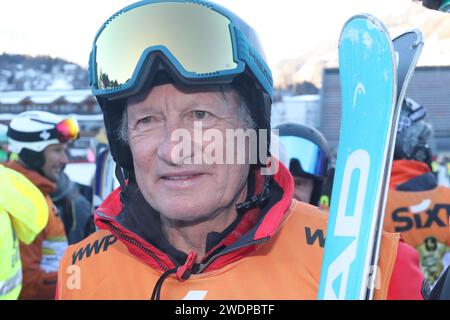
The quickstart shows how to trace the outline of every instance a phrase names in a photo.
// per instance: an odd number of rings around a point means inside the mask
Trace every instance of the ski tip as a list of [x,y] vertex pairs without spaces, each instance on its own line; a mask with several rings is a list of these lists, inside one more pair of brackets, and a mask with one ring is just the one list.
[[387,28],[382,21],[373,15],[368,13],[362,13],[355,15],[348,19],[345,23],[342,29],[339,41],[339,44],[346,38],[348,37],[348,32],[351,28],[351,26],[355,21],[360,20],[366,21],[368,30],[369,29],[376,29],[386,34],[389,38],[390,40],[389,32]]
[[394,41],[406,35],[411,33],[415,35],[416,41],[412,44],[412,48],[415,48],[421,45],[422,46],[423,46],[425,42],[424,35],[422,31],[418,29],[410,29],[412,30],[408,30],[397,36],[392,40]]

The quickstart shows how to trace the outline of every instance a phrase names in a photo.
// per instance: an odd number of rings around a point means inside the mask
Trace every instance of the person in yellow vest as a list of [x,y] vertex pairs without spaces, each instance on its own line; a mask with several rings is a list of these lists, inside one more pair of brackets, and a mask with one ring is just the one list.
[[[256,34],[247,24],[228,10],[209,2],[186,1],[142,1],[127,7],[107,21],[96,36],[89,70],[93,92],[102,109],[112,156],[118,165],[116,174],[121,186],[110,194],[96,211],[95,218],[98,231],[83,241],[68,248],[60,264],[56,298],[63,299],[313,299],[317,297],[328,215],[314,206],[293,200],[294,182],[289,170],[268,153],[270,142],[270,111],[273,91],[271,73],[267,65]],[[421,299],[422,276],[415,250],[400,241],[398,235],[385,233],[382,240],[379,285],[374,296],[379,299]]]
[[442,272],[450,263],[450,233],[448,227],[448,218],[450,214],[450,188],[438,185],[436,178],[430,169],[431,151],[428,145],[431,135],[431,125],[424,120],[426,113],[425,108],[408,97],[402,107],[390,183],[385,219],[385,230],[392,232],[400,232],[404,240],[419,252],[422,270],[431,286],[435,283]]
[[55,294],[58,267],[61,258],[67,246],[67,239],[62,220],[50,197],[50,193],[55,191],[57,179],[67,163],[67,143],[78,136],[78,126],[75,120],[70,118],[64,119],[51,113],[40,111],[28,111],[17,115],[10,123],[7,132],[10,150],[18,155],[18,160],[5,162],[5,166],[22,174],[30,180],[40,191],[45,197],[48,208],[48,223],[31,244],[20,243],[20,253],[22,262],[23,278],[23,286],[19,299],[53,299]]
[[30,244],[46,225],[48,220],[48,207],[44,197],[38,189],[26,178],[21,174],[15,171],[0,165],[0,300],[12,300],[17,299],[22,287],[22,265],[19,250],[19,240],[23,243]]

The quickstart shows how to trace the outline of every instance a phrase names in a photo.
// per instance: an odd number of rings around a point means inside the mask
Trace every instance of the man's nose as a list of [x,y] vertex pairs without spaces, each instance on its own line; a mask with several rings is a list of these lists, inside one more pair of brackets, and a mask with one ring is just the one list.
[[190,159],[192,158],[193,152],[192,140],[193,140],[192,134],[190,131],[183,127],[181,123],[174,121],[172,122],[167,122],[165,126],[164,131],[157,147],[157,154],[158,158],[171,165],[177,165],[188,164]]

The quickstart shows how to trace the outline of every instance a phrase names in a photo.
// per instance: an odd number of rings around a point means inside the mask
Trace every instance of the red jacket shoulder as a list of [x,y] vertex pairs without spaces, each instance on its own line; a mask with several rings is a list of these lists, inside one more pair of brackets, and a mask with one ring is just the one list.
[[407,244],[402,240],[400,240],[395,263],[389,286],[388,296],[388,300],[424,300],[421,292],[424,280],[424,277],[419,264],[419,256],[416,250]]

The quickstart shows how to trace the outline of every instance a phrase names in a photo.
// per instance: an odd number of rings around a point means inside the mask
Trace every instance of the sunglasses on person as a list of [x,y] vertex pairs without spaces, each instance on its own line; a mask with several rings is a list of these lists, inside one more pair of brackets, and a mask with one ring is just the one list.
[[279,138],[280,142],[286,150],[289,159],[289,163],[296,162],[300,165],[301,173],[321,178],[326,177],[327,166],[328,160],[326,152],[318,145],[311,141],[297,136],[280,136]]

